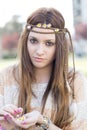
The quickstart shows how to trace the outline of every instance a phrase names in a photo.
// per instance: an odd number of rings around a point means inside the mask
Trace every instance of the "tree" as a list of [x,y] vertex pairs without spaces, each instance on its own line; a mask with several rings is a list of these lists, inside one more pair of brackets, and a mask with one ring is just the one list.
[[19,16],[18,15],[14,15],[11,20],[7,22],[3,28],[0,28],[1,41],[1,45],[3,50],[2,52],[4,56],[4,51],[5,52],[9,53],[7,54],[5,53],[6,55],[10,54],[9,55],[8,57],[11,57],[13,53],[15,56],[17,52],[18,41],[21,31],[22,33],[23,23],[20,23],[19,20]]
[[2,40],[3,45],[2,43],[2,49],[8,50],[11,51],[13,49],[17,48],[18,42],[19,37],[17,33],[12,33],[14,34],[7,35],[3,35]]
[[7,22],[3,28],[0,28],[0,35],[9,34],[11,34],[17,32],[19,35],[21,32],[23,27],[23,23],[20,23],[19,20],[19,16],[18,15],[14,15],[11,20]]

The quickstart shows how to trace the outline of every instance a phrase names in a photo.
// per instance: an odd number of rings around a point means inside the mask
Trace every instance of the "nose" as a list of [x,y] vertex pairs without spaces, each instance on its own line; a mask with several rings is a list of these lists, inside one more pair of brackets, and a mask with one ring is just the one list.
[[43,44],[39,44],[37,47],[36,53],[39,55],[43,55],[44,53],[44,49]]

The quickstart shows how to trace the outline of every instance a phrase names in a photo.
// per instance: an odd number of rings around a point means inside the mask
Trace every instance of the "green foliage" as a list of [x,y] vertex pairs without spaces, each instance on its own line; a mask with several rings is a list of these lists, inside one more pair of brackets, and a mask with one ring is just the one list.
[[[83,57],[81,58],[75,58],[76,70],[79,70],[80,71],[87,76],[87,57]],[[7,58],[9,59],[4,59],[0,60],[0,69],[1,69],[11,64],[13,64],[19,61],[15,58]],[[72,66],[72,60],[70,57],[70,62],[69,63],[70,65],[68,66]]]
[[8,54],[4,55],[1,57],[4,59],[12,59],[17,57],[17,56],[16,52],[15,54],[10,54],[12,55]]
[[19,16],[18,15],[14,15],[11,20],[7,22],[3,28],[0,28],[0,35],[8,34],[12,34],[12,33],[16,32],[20,34],[22,30],[23,26],[23,23],[20,23],[19,20]]
[[[87,77],[87,56],[83,56],[85,57],[75,57],[75,66],[76,70],[78,70],[85,74]],[[72,66],[72,58],[70,56],[69,65],[71,68]]]

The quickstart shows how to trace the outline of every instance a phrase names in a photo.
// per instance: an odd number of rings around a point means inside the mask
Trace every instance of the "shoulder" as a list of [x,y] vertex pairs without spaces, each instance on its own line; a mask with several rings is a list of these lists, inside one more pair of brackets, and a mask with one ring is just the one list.
[[86,95],[87,89],[87,79],[85,75],[81,72],[80,71],[76,71],[75,75],[74,84],[74,90],[75,100],[76,98],[77,102],[81,102],[81,101],[85,100],[87,93]]
[[5,85],[9,85],[15,80],[14,75],[15,71],[17,67],[17,65],[15,64],[10,66],[9,66],[5,68],[2,70],[0,70],[0,87]]
[[[87,83],[87,78],[82,72],[78,71],[76,71],[75,76],[74,84],[75,82],[76,86],[78,81],[80,84],[81,85],[85,85],[86,81]],[[87,85],[87,84],[86,83],[86,85]]]

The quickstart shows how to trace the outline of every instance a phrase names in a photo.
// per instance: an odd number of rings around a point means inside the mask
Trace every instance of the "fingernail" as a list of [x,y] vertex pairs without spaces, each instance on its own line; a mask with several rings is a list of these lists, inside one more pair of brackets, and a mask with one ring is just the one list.
[[18,113],[22,112],[22,110],[23,109],[19,108],[15,111]]
[[18,114],[17,111],[13,111],[15,112],[12,114],[17,115]]
[[0,123],[0,130],[5,130],[2,126]]
[[24,121],[20,124],[25,125],[26,125],[26,122]]
[[7,113],[5,116],[4,114],[4,119],[8,119],[7,118],[9,115]]
[[7,118],[11,119],[12,117],[10,115],[7,114],[5,115],[4,116],[5,121]]
[[5,114],[4,116],[4,120],[8,119],[7,118]]

